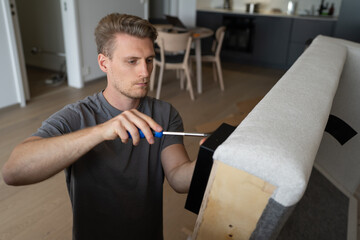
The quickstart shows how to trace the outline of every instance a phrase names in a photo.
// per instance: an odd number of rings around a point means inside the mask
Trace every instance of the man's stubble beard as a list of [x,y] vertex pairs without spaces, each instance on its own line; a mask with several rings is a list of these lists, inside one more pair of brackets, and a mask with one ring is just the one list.
[[140,93],[132,92],[131,90],[127,89],[123,89],[115,83],[114,86],[120,94],[121,94],[129,98],[134,99],[140,99],[146,96],[148,96],[147,95],[149,91],[149,81],[148,79],[146,87],[143,87],[144,92]]

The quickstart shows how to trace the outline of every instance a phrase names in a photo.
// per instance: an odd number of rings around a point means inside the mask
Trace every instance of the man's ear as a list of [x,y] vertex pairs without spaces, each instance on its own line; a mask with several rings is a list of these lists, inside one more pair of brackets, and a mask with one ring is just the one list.
[[108,66],[110,59],[103,54],[101,53],[99,54],[98,55],[98,63],[101,70],[106,73],[108,72]]

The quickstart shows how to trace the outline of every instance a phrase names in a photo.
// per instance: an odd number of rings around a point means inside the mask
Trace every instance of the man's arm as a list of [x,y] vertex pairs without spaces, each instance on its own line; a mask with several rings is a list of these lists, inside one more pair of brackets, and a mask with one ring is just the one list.
[[151,129],[158,131],[162,131],[161,126],[148,116],[135,110],[129,110],[102,124],[60,136],[48,138],[30,137],[16,147],[3,167],[2,171],[5,182],[10,185],[22,185],[36,183],[44,180],[54,175],[68,167],[83,155],[98,144],[106,140],[112,140],[119,137],[125,144],[129,140],[128,132],[131,134],[134,146],[138,144],[140,140],[138,128],[142,130],[147,140],[150,144],[154,142],[154,138]]
[[184,193],[188,192],[190,185],[195,165],[196,161],[190,161],[187,152],[182,144],[174,144],[167,147],[162,151],[161,155],[161,159],[165,174],[168,181],[170,185],[176,192],[180,193]]

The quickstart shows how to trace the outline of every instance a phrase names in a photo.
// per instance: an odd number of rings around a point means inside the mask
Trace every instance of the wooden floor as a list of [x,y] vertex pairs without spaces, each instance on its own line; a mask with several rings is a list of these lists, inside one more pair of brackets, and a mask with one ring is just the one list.
[[66,79],[64,78],[58,77],[62,75],[58,72],[41,68],[30,66],[26,66],[27,75],[29,84],[29,88],[31,97],[32,98],[43,95],[45,93],[49,93],[57,90],[66,86]]
[[[41,183],[28,186],[16,187],[7,187],[0,176],[0,240],[10,240],[71,239],[72,220],[71,215],[71,207],[65,184],[64,173],[59,174]],[[283,71],[244,66],[245,65],[223,64],[224,73],[225,91],[221,92],[218,84],[213,81],[212,72],[207,64],[203,69],[203,91],[202,95],[196,94],[196,101],[191,101],[188,92],[179,90],[179,84],[173,72],[166,71],[161,98],[173,104],[182,115],[186,131],[195,131],[195,126],[213,120],[218,120],[231,113],[236,111],[236,103],[243,100],[265,95],[282,75]],[[0,167],[7,160],[13,147],[34,132],[47,117],[67,104],[104,89],[106,84],[105,80],[101,79],[86,84],[85,88],[80,90],[68,87],[59,88],[54,91],[37,96],[31,100],[24,109],[16,106],[0,110]],[[181,195],[176,193],[165,182],[164,189],[164,235],[166,240],[175,240],[186,239],[186,235],[182,229],[192,230],[197,216],[184,209],[186,194]],[[199,146],[199,138],[186,137],[185,144],[191,159],[196,159]],[[148,95],[155,96],[154,91]]]

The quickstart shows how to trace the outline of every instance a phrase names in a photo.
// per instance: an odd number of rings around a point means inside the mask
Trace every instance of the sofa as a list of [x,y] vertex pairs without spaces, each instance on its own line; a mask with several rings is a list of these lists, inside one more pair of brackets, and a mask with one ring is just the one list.
[[[224,142],[217,147],[213,155],[214,161],[193,234],[191,239],[277,239],[280,233],[307,189],[310,177],[315,167],[350,199],[349,214],[346,239],[356,239],[356,209],[357,203],[353,195],[360,183],[360,147],[360,140],[358,132],[360,128],[360,109],[358,105],[360,97],[360,44],[340,39],[318,35],[298,59],[277,83],[236,128]],[[340,143],[336,138],[342,131],[342,126],[335,125],[335,132],[325,132],[329,124],[329,116],[334,116],[352,129],[353,133],[345,142]]]

